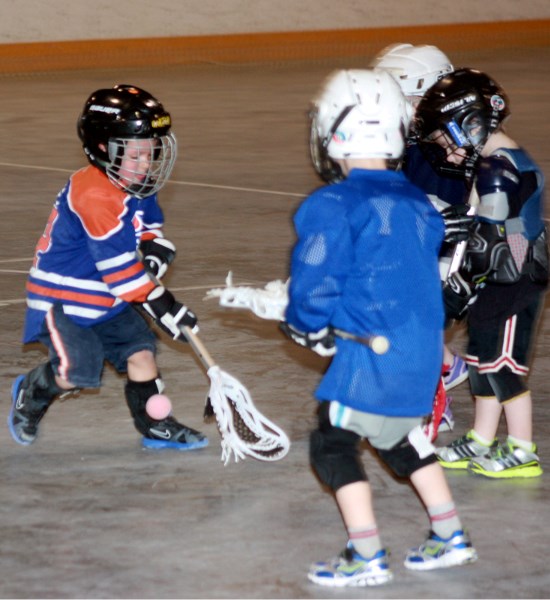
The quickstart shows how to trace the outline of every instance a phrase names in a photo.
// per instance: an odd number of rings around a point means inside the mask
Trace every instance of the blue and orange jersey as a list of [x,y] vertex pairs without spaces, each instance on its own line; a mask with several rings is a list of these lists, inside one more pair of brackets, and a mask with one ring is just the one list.
[[137,248],[141,240],[162,236],[163,214],[155,195],[140,200],[115,187],[99,169],[89,166],[74,173],[58,195],[45,229],[36,246],[33,264],[27,282],[27,312],[23,339],[25,343],[36,340],[47,312],[54,303],[62,303],[65,314],[82,326],[90,326],[113,317],[130,302],[141,302],[155,286],[139,259]]

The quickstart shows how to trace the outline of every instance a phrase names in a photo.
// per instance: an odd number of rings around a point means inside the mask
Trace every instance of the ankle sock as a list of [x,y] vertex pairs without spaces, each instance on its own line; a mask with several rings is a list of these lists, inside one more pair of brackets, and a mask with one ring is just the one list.
[[357,552],[362,556],[369,559],[381,549],[381,544],[377,527],[375,524],[371,526],[366,528],[349,528],[348,531],[349,540]]
[[488,447],[493,443],[493,440],[489,440],[481,436],[473,429],[471,429],[470,432],[471,437],[476,441],[481,444]]
[[432,531],[441,538],[446,539],[450,538],[454,532],[463,529],[454,502],[452,502],[428,508],[428,513],[430,518]]
[[531,441],[521,440],[512,436],[508,435],[507,439],[511,444],[520,448],[528,452],[536,452],[536,445]]

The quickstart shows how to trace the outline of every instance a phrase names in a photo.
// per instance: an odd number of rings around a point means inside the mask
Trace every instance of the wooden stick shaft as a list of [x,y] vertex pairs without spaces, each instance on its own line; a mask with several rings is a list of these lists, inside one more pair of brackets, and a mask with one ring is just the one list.
[[188,327],[184,326],[182,329],[184,335],[190,345],[192,349],[205,367],[207,371],[216,364],[212,357],[198,336]]

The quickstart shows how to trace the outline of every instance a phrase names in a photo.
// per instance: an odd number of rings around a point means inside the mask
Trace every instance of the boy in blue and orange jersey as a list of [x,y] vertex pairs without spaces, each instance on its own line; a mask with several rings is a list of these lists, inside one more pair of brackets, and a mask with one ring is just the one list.
[[79,389],[100,387],[104,361],[111,363],[118,372],[127,374],[125,396],[137,430],[142,434],[144,447],[187,450],[206,446],[209,442],[203,434],[183,425],[171,416],[159,421],[151,418],[145,408],[148,399],[164,390],[155,358],[156,339],[147,322],[133,305],[138,304],[149,313],[158,325],[176,339],[182,337],[182,327],[197,328],[197,317],[158,282],[175,257],[175,246],[162,235],[163,215],[156,196],[169,177],[177,155],[177,142],[171,130],[171,117],[158,100],[142,89],[127,85],[118,85],[113,88],[96,90],[87,100],[78,121],[78,131],[90,165],[73,174],[58,196],[44,232],[37,245],[27,284],[27,308],[23,343],[40,342],[49,350],[49,361],[16,378],[12,390],[12,405],[8,419],[10,433],[16,442],[27,446],[35,441],[40,421],[55,398]]

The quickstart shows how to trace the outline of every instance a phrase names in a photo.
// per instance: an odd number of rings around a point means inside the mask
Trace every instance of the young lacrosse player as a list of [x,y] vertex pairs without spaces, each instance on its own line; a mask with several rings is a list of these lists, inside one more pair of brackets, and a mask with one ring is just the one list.
[[[372,505],[371,490],[360,456],[360,441],[367,439],[385,464],[397,476],[409,479],[427,509],[432,528],[426,541],[408,552],[404,565],[413,570],[427,570],[471,563],[478,557],[461,523],[443,469],[439,466],[423,420],[429,415],[441,371],[444,316],[437,255],[444,235],[444,221],[422,191],[411,184],[402,172],[387,168],[402,157],[411,113],[396,81],[384,69],[337,71],[328,78],[314,102],[311,126],[314,166],[321,175],[335,164],[342,171],[342,180],[314,191],[301,205],[294,218],[297,241],[292,253],[288,305],[281,329],[296,342],[323,355],[334,356],[314,395],[320,401],[318,427],[310,434],[310,461],[321,482],[333,491],[349,537],[347,548],[333,560],[312,564],[308,577],[314,583],[329,586],[381,585],[393,579],[387,555],[380,538]],[[359,336],[382,335],[390,342],[387,352],[380,355],[356,341],[333,336],[334,328]]]
[[[457,176],[452,172],[448,174],[435,169],[425,155],[425,149],[417,143],[413,120],[402,167],[409,180],[422,189],[446,220],[446,237],[440,252],[440,267],[442,280],[445,281],[455,244],[468,237],[468,226],[472,219],[466,215],[465,203],[467,196],[467,188],[463,179]],[[399,43],[384,48],[373,61],[371,66],[388,70],[395,78],[414,111],[425,92],[440,79],[453,71],[454,67],[449,58],[437,47],[430,45],[415,45]],[[443,382],[446,390],[450,390],[468,379],[468,367],[462,357],[444,346]],[[447,402],[439,430],[453,430],[454,420],[450,406],[452,399],[447,395]],[[453,322],[452,318],[448,323],[449,328]]]
[[156,194],[163,187],[171,173],[177,153],[177,142],[171,130],[171,117],[158,100],[142,89],[128,85],[118,85],[113,88],[96,90],[88,99],[78,120],[78,133],[90,165],[74,173],[58,195],[43,234],[38,242],[27,284],[27,312],[23,339],[24,343],[41,342],[49,350],[49,360],[15,379],[12,390],[12,404],[8,419],[10,433],[16,442],[27,446],[35,441],[41,419],[56,398],[83,388],[100,387],[105,360],[119,372],[128,374],[124,394],[136,428],[142,434],[144,447],[186,450],[207,446],[208,441],[204,435],[180,423],[170,415],[161,420],[151,418],[145,408],[150,396],[162,393],[164,387],[155,359],[156,339],[147,322],[135,307],[141,307],[174,339],[182,336],[181,326],[197,327],[196,315],[177,300],[159,281],[175,257],[175,245],[163,236],[163,216]]
[[[455,169],[473,190],[477,212],[472,236],[468,242],[462,267],[453,276],[454,285],[445,290],[447,297],[454,297],[457,315],[467,313],[468,340],[467,357],[471,389],[475,399],[475,418],[473,428],[448,446],[438,450],[439,461],[447,468],[462,469],[491,478],[534,477],[542,474],[532,429],[532,397],[526,381],[529,370],[528,364],[548,280],[548,253],[543,211],[544,178],[539,168],[525,150],[506,134],[502,125],[510,113],[509,102],[504,90],[487,74],[471,69],[460,69],[442,79],[427,92],[417,108],[417,125],[422,144],[428,146],[439,145],[445,152],[444,167]],[[497,431],[503,412],[509,436],[503,443],[497,444]],[[436,165],[442,164],[440,155]]]

